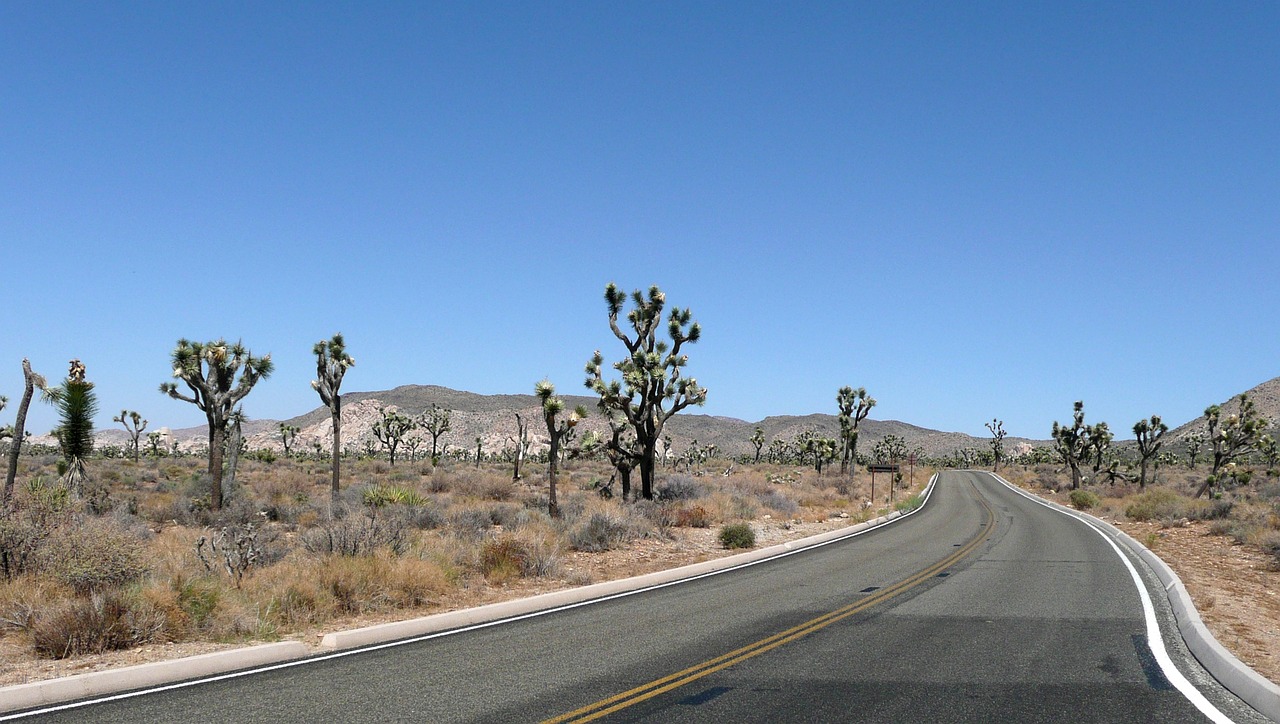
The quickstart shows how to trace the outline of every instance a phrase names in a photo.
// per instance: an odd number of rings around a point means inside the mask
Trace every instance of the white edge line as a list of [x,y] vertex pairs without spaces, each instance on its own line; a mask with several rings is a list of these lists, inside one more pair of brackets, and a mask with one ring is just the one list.
[[757,560],[676,580],[555,607],[419,636],[314,656],[309,656],[295,660],[158,686],[15,713],[0,715],[0,722],[69,710],[185,688],[326,661],[373,651],[392,648],[548,615],[564,611],[648,592],[742,569],[831,545],[877,530],[908,517],[923,509],[934,491],[938,473],[934,473],[924,491],[924,498],[916,508],[873,526],[836,538]]
[[997,474],[991,473],[992,476],[1020,495],[1052,511],[1065,515],[1082,523],[1099,535],[1107,542],[1128,570],[1141,600],[1146,626],[1147,644],[1167,680],[1209,719],[1222,724],[1231,724],[1232,720],[1209,701],[1182,673],[1174,664],[1165,647],[1152,601],[1145,585],[1133,564],[1109,535],[1089,520],[1066,510],[1060,509],[1017,487]]

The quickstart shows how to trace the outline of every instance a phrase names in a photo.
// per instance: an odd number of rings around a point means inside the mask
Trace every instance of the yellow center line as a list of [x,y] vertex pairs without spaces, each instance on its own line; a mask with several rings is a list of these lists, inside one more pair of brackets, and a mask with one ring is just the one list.
[[974,493],[986,512],[986,519],[980,532],[957,551],[932,566],[857,602],[852,603],[756,642],[653,681],[550,719],[545,720],[542,724],[558,724],[569,721],[588,722],[644,701],[679,687],[808,635],[896,596],[916,586],[964,558],[986,539],[996,523],[993,511],[971,483]]

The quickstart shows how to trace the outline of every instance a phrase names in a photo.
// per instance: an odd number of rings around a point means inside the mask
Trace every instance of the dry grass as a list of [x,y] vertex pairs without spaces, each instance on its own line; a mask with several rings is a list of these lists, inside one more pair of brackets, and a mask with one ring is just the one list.
[[[51,494],[55,460],[49,456],[22,459],[16,511],[0,523],[0,548],[27,545],[24,567],[0,582],[0,639],[46,656],[58,657],[154,642],[233,642],[274,639],[343,619],[404,611],[418,613],[463,600],[493,598],[486,591],[526,581],[547,580],[551,586],[580,585],[596,579],[589,569],[567,564],[571,556],[592,555],[649,541],[671,541],[679,529],[703,530],[736,523],[823,521],[843,515],[851,523],[868,517],[869,480],[785,466],[736,466],[730,475],[695,475],[662,469],[657,480],[658,501],[626,502],[602,498],[591,485],[610,476],[606,463],[573,460],[562,473],[559,519],[548,517],[544,469],[527,463],[523,482],[513,483],[508,465],[439,464],[362,460],[345,463],[341,502],[330,504],[328,465],[312,460],[242,460],[236,487],[223,511],[209,511],[203,458],[94,460],[89,469],[106,495],[102,513],[90,515],[81,501]],[[888,480],[877,479],[877,498],[885,498]],[[222,546],[212,555],[208,543],[216,539]],[[239,570],[223,557],[234,552]],[[707,465],[708,470],[727,470],[727,465]],[[42,490],[25,482],[42,479]]]

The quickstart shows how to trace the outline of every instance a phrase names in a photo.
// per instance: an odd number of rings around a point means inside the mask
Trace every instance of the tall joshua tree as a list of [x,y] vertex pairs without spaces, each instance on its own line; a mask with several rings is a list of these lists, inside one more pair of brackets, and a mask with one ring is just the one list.
[[392,409],[379,408],[380,419],[373,424],[372,431],[375,437],[382,446],[388,450],[390,465],[394,466],[396,459],[396,450],[408,433],[415,429],[416,424],[413,419]]
[[1139,479],[1140,489],[1145,488],[1147,476],[1149,461],[1157,455],[1163,443],[1161,438],[1169,429],[1167,424],[1163,423],[1160,416],[1153,415],[1148,419],[1140,420],[1133,426],[1140,457],[1140,474]]
[[673,415],[691,405],[703,405],[708,391],[697,384],[696,379],[682,376],[682,368],[688,363],[688,356],[682,353],[683,345],[698,342],[701,334],[699,323],[691,321],[691,310],[673,307],[667,319],[667,331],[672,343],[657,340],[657,330],[662,323],[666,300],[658,286],[651,286],[646,297],[638,289],[632,293],[633,309],[626,315],[632,334],[623,331],[617,320],[628,297],[611,282],[606,288],[605,294],[610,330],[626,346],[627,356],[612,365],[620,374],[621,380],[604,381],[602,373],[603,357],[598,349],[586,366],[586,386],[600,396],[600,404],[621,414],[634,432],[638,451],[642,494],[647,499],[652,499],[656,449],[665,424]]
[[519,482],[521,478],[521,467],[528,450],[530,444],[528,431],[528,423],[525,422],[520,414],[516,412],[515,416],[517,423],[517,436],[514,441],[516,447],[514,456],[513,477],[512,479],[513,483]]
[[560,514],[557,501],[557,472],[561,443],[570,430],[574,428],[579,420],[587,416],[587,410],[581,404],[565,419],[556,419],[564,408],[564,401],[555,396],[555,386],[547,379],[535,384],[535,394],[541,403],[543,415],[550,440],[550,449],[548,459],[549,503],[549,515],[558,518]]
[[135,463],[139,461],[140,453],[139,439],[142,433],[147,428],[148,420],[142,418],[140,414],[136,411],[122,410],[119,416],[113,417],[113,421],[121,424],[129,436]]
[[1248,456],[1257,450],[1258,442],[1270,423],[1257,412],[1252,400],[1245,394],[1241,394],[1238,412],[1223,419],[1221,407],[1215,404],[1204,410],[1207,421],[1207,436],[1213,456],[1211,472],[1205,482],[1198,490],[1195,497],[1199,498],[1221,481],[1221,469],[1236,459]]
[[339,391],[345,372],[356,363],[346,352],[344,339],[341,333],[337,333],[329,340],[322,340],[316,343],[312,350],[317,360],[317,378],[310,383],[319,395],[323,404],[330,410],[332,425],[332,448],[331,499],[336,502],[339,496],[340,484],[341,430],[341,397]]
[[255,357],[239,341],[232,346],[223,339],[202,343],[180,339],[171,355],[174,377],[182,381],[190,391],[190,395],[180,392],[175,382],[160,383],[160,391],[173,398],[194,404],[205,413],[208,424],[208,474],[211,486],[211,507],[221,509],[223,503],[222,486],[224,445],[230,415],[240,401],[246,397],[257,382],[270,376],[274,366],[269,356]]
[[14,424],[12,430],[12,439],[10,445],[8,465],[3,491],[3,503],[7,508],[12,499],[12,492],[16,476],[20,452],[25,433],[25,422],[30,403],[36,388],[44,392],[48,389],[45,377],[33,372],[28,359],[24,358],[22,364],[24,376],[24,393],[17,410]]
[[60,387],[47,390],[47,395],[58,409],[60,421],[58,428],[54,431],[66,464],[66,481],[68,489],[79,492],[86,477],[85,462],[92,452],[94,443],[93,417],[97,411],[96,396],[93,391],[93,384],[85,379],[86,369],[79,359],[73,359],[70,363],[68,376]]
[[868,396],[864,387],[854,389],[850,385],[838,389],[837,400],[839,411],[838,419],[841,429],[841,474],[848,473],[855,464],[860,422],[866,418],[870,411],[876,404],[876,400]]
[[986,427],[991,432],[992,436],[991,447],[993,455],[993,472],[998,472],[998,467],[1004,456],[1004,448],[1003,441],[1006,436],[1006,432],[1003,428],[1003,422],[997,419],[993,419],[990,423],[986,423]]
[[749,441],[755,448],[755,454],[753,462],[758,464],[761,457],[763,447],[766,441],[764,432],[762,427],[757,426],[754,431]]
[[441,452],[438,446],[439,438],[451,429],[451,410],[443,408],[433,402],[431,407],[422,414],[416,424],[425,429],[431,437],[432,443],[431,459],[433,465],[438,465]]
[[1089,432],[1092,428],[1084,424],[1083,401],[1075,401],[1073,411],[1073,423],[1071,428],[1054,421],[1052,428],[1052,437],[1054,441],[1054,450],[1070,469],[1072,474],[1072,489],[1079,489],[1081,482],[1081,464],[1087,457],[1092,447]]

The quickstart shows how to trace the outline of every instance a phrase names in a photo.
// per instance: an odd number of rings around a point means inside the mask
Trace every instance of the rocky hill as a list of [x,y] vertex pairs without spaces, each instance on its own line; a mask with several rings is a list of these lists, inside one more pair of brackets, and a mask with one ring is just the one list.
[[[1280,427],[1280,376],[1262,383],[1245,392],[1253,402],[1260,415],[1272,423],[1272,435],[1278,434],[1275,428]],[[1185,437],[1193,432],[1205,432],[1207,423],[1206,419],[1203,415],[1169,431],[1167,439],[1172,443],[1180,443]],[[1239,394],[1221,404],[1224,416],[1237,412],[1239,408]]]

